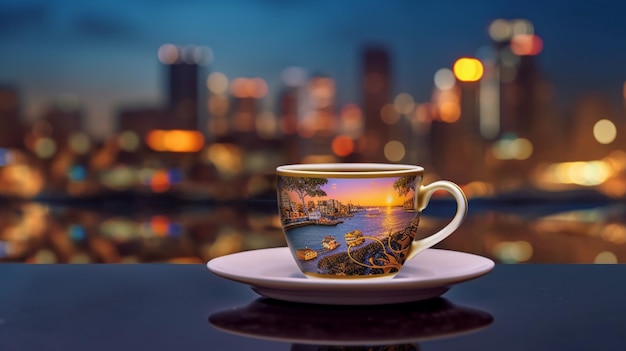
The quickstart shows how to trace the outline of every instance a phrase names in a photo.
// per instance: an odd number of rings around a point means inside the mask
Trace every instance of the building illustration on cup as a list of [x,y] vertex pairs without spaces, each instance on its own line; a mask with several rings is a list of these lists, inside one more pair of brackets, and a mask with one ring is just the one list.
[[286,239],[300,269],[308,275],[329,277],[334,276],[384,276],[397,273],[406,259],[416,234],[419,221],[416,190],[421,182],[421,175],[406,175],[400,176],[373,178],[339,178],[278,176],[278,191],[279,213]]

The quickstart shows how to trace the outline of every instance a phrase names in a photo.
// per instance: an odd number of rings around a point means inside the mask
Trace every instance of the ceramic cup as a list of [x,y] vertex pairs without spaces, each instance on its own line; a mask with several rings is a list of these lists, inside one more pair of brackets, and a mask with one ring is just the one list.
[[[288,245],[300,269],[307,277],[330,278],[375,278],[392,277],[399,272],[405,261],[411,259],[424,250],[438,243],[456,230],[463,221],[467,213],[467,200],[461,189],[450,181],[442,180],[426,185],[422,184],[424,169],[420,166],[396,164],[370,163],[334,163],[330,164],[304,164],[280,166],[276,169],[278,205],[282,228]],[[451,221],[436,233],[419,240],[415,240],[421,212],[427,206],[432,194],[440,189],[450,193],[456,201],[457,211]]]

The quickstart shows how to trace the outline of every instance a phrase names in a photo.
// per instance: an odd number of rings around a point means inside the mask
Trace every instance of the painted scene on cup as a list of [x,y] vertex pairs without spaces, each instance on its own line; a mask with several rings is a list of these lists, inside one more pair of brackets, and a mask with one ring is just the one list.
[[416,188],[421,179],[418,175],[398,177],[350,179],[344,178],[313,178],[278,176],[278,197],[280,216],[287,241],[301,269],[308,274],[340,276],[386,275],[397,273],[404,262],[416,234],[419,221]]

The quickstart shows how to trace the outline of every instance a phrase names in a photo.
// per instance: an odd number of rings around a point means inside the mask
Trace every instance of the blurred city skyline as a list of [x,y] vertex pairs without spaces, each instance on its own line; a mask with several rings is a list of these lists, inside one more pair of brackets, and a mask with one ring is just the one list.
[[56,99],[69,97],[77,101],[86,116],[86,131],[98,137],[106,136],[114,131],[118,112],[126,106],[150,106],[164,103],[165,70],[157,58],[157,51],[165,42],[180,45],[194,44],[209,48],[214,55],[207,72],[222,72],[230,79],[241,77],[260,77],[267,81],[268,93],[262,103],[265,109],[273,109],[277,105],[281,72],[288,67],[301,67],[310,72],[326,74],[336,81],[337,106],[361,102],[360,76],[360,55],[365,44],[381,44],[388,48],[392,62],[392,94],[409,93],[419,102],[430,101],[433,90],[433,75],[441,68],[450,68],[456,59],[465,56],[477,56],[480,49],[492,46],[488,31],[489,24],[499,18],[529,20],[545,45],[537,59],[539,70],[553,84],[558,103],[565,108],[581,95],[591,93],[603,95],[610,103],[619,104],[624,98],[624,74],[620,72],[621,63],[626,59],[626,48],[619,45],[619,40],[626,31],[626,25],[619,16],[624,5],[607,1],[604,6],[578,1],[568,3],[529,1],[515,5],[492,1],[446,1],[435,3],[388,1],[303,2],[270,0],[239,0],[226,2],[180,1],[75,2],[71,1],[3,1],[0,5],[0,45],[6,49],[0,57],[0,83],[11,86],[19,92],[24,116],[29,120],[36,118]]

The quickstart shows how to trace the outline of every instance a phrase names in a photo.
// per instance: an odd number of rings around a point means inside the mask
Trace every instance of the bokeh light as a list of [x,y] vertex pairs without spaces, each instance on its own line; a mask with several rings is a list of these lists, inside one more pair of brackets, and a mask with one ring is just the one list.
[[530,35],[534,34],[534,27],[532,23],[528,20],[524,19],[516,19],[511,22],[511,26],[512,34],[513,36],[520,35]]
[[617,130],[615,124],[611,121],[607,119],[601,119],[594,124],[593,131],[594,138],[601,144],[609,144],[613,142],[616,138],[617,134]]
[[511,42],[511,51],[515,54],[519,56],[532,56],[537,55],[542,52],[543,46],[543,40],[539,36],[532,34],[520,34],[514,36]]
[[492,149],[494,155],[497,159],[506,160],[513,160],[511,159],[523,160],[527,159],[532,155],[533,151],[533,145],[528,139],[524,138],[503,138],[503,139],[496,141],[493,146]]
[[453,123],[459,120],[461,116],[461,108],[459,103],[455,101],[446,101],[437,105],[439,117],[441,121],[448,123]]
[[157,55],[160,62],[164,64],[169,65],[176,63],[180,59],[180,54],[178,49],[175,45],[171,44],[164,44],[159,47]]
[[140,139],[136,132],[130,131],[124,131],[119,135],[118,142],[121,149],[128,152],[134,152],[139,148],[140,144]]
[[415,107],[415,103],[414,99],[410,94],[406,93],[400,93],[395,97],[393,105],[397,112],[401,114],[409,115],[414,111]]
[[434,83],[437,88],[441,90],[445,90],[450,89],[455,86],[455,78],[454,74],[450,69],[446,68],[441,68],[435,73],[434,78]]
[[529,242],[525,241],[503,241],[496,244],[493,249],[493,253],[498,259],[504,263],[515,263],[527,261],[533,256],[534,251],[532,246]]
[[474,82],[479,80],[482,78],[484,70],[482,63],[478,59],[472,58],[464,57],[459,59],[454,63],[453,70],[455,76],[459,81],[466,82]]
[[73,133],[69,138],[68,142],[70,147],[75,153],[80,154],[84,154],[88,153],[91,147],[91,141],[88,135],[79,131],[78,133]]
[[502,19],[496,19],[489,25],[488,32],[490,36],[494,41],[501,42],[505,41],[511,38],[513,31],[512,25],[506,20]]
[[227,76],[223,73],[219,72],[214,72],[207,76],[207,87],[211,93],[216,94],[223,94],[227,92],[228,88],[228,80]]
[[200,132],[191,130],[154,130],[149,132],[146,138],[146,142],[151,149],[155,151],[166,152],[199,152],[204,146],[204,137]]
[[53,139],[49,138],[40,138],[35,142],[34,149],[35,154],[39,157],[44,159],[51,158],[56,153],[57,149],[57,143]]
[[334,138],[331,144],[332,149],[334,154],[340,157],[345,157],[351,154],[354,150],[355,145],[353,139],[346,135],[339,135]]
[[395,162],[401,161],[405,157],[406,151],[404,144],[401,142],[396,140],[392,140],[385,144],[384,149],[384,153],[385,157],[388,161]]
[[596,264],[617,264],[618,262],[617,256],[612,252],[608,251],[605,251],[601,252],[595,257],[594,262]]

